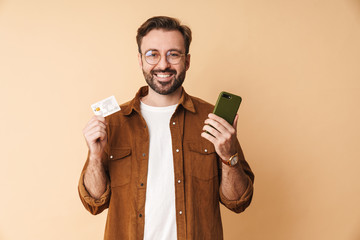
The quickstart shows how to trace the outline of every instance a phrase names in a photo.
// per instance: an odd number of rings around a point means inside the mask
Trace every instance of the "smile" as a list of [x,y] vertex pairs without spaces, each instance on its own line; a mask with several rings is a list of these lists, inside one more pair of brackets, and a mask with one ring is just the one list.
[[157,77],[162,78],[166,78],[172,76],[169,74],[165,74],[167,75],[163,74],[156,74]]
[[164,82],[170,82],[173,78],[174,74],[172,73],[154,73],[154,77],[160,82],[166,83]]

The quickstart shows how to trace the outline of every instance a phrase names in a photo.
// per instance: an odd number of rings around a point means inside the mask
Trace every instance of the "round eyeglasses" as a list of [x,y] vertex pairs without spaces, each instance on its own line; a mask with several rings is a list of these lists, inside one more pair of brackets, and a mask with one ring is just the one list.
[[[151,65],[155,65],[159,63],[161,58],[161,55],[159,51],[155,50],[149,50],[143,54],[146,62]],[[166,58],[168,62],[169,63],[174,65],[179,63],[182,57],[187,55],[176,50],[169,50],[166,54]]]

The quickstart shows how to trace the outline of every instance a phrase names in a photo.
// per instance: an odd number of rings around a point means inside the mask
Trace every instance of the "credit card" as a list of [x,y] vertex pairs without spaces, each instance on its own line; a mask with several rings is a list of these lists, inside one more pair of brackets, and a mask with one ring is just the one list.
[[96,103],[91,105],[91,107],[95,115],[106,117],[112,114],[121,110],[121,109],[114,96],[111,96],[107,98],[100,101]]

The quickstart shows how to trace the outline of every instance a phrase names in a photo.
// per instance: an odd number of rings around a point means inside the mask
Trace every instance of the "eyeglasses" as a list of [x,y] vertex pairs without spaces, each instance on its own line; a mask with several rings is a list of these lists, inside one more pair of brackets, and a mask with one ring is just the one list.
[[[156,50],[150,50],[146,52],[143,54],[146,62],[151,65],[155,65],[159,63],[161,58],[161,54]],[[166,58],[169,63],[174,65],[179,63],[182,57],[187,55],[176,50],[169,50],[166,54]]]

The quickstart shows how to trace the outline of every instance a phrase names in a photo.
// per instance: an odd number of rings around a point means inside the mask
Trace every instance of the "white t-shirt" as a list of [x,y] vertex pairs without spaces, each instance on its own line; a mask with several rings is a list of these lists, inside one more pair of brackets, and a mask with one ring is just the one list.
[[144,240],[177,240],[175,198],[174,167],[173,162],[172,147],[172,143],[169,123],[177,105],[165,107],[152,107],[141,102],[140,109],[143,116],[147,124],[150,138],[149,151],[148,171],[146,192],[145,211],[145,221]]

